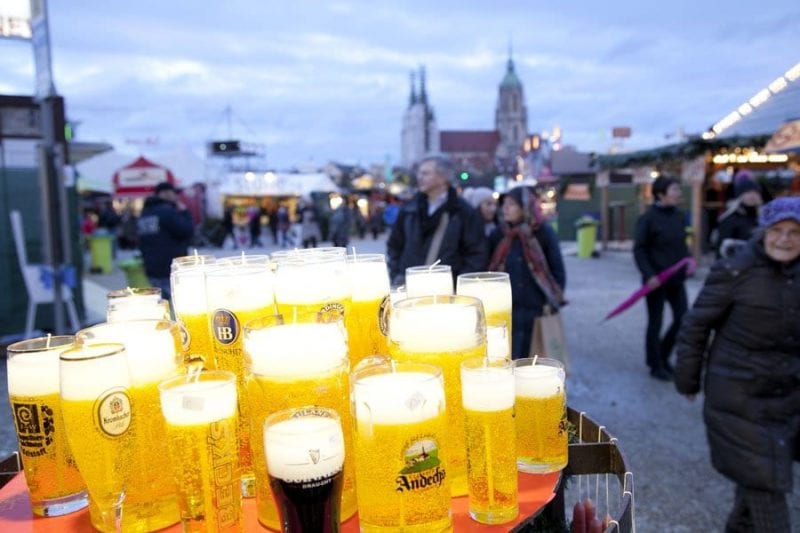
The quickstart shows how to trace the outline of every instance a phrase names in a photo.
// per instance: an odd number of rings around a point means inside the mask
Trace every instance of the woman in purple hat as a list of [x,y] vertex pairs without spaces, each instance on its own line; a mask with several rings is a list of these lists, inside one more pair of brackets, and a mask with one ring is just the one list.
[[800,460],[800,197],[785,197],[774,200],[763,207],[759,219],[759,231],[731,257],[723,257],[713,267],[693,307],[685,317],[678,338],[678,358],[675,370],[675,384],[679,392],[692,399],[701,390],[701,375],[705,392],[704,414],[713,467],[736,484],[734,506],[726,525],[726,531],[789,532],[791,528],[786,494],[792,491],[792,461]]

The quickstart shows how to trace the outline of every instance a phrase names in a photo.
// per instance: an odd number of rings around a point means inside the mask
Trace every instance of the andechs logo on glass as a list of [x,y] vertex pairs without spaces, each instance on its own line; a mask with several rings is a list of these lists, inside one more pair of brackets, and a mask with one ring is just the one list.
[[217,309],[212,316],[212,327],[214,336],[217,341],[223,345],[227,345],[231,344],[237,340],[239,333],[239,323],[237,317],[231,312],[225,309]]
[[441,486],[446,477],[446,471],[441,466],[441,461],[439,457],[439,447],[434,437],[426,437],[412,442],[405,447],[404,456],[405,467],[400,471],[396,481],[397,486],[395,490],[399,492],[422,490]]

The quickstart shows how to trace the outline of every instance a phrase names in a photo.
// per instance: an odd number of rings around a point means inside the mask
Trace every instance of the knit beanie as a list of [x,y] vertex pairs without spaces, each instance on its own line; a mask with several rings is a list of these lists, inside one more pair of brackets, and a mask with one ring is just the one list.
[[752,179],[746,176],[742,176],[736,178],[734,182],[734,196],[737,198],[747,192],[752,191],[761,192],[761,189],[758,183]]
[[800,225],[800,197],[795,196],[791,197],[784,197],[778,198],[764,205],[760,212],[759,223],[760,227],[769,227],[784,220],[793,220]]

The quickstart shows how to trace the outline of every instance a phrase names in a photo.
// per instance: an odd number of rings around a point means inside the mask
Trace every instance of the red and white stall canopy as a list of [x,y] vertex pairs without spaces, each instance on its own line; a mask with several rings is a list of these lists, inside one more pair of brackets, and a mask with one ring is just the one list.
[[162,182],[169,182],[176,186],[176,181],[172,172],[167,168],[152,162],[144,157],[140,157],[133,162],[121,168],[114,173],[113,178],[114,194],[118,196],[147,196],[153,193],[156,185]]

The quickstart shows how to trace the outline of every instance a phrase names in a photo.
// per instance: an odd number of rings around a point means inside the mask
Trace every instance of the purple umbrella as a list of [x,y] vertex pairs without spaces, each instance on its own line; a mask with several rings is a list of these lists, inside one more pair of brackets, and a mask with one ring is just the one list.
[[[604,320],[608,320],[624,312],[640,299],[654,290],[646,284],[634,292],[607,315]],[[655,275],[661,284],[662,284],[674,275],[677,271],[686,266],[689,272],[693,272],[696,267],[696,263],[692,257],[685,257],[673,265]]]

